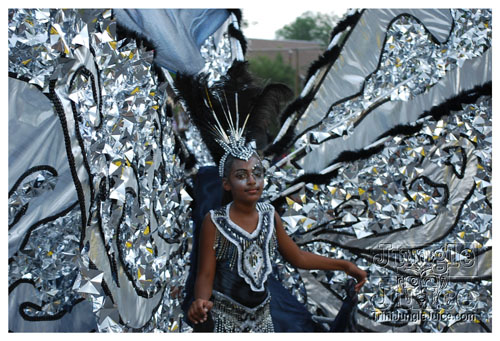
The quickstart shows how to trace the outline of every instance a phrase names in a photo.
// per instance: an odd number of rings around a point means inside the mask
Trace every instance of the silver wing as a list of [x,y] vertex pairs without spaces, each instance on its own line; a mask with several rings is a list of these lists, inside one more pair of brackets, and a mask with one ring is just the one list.
[[[356,323],[360,330],[383,331],[487,331],[491,329],[491,69],[491,10],[380,10],[354,11],[345,17],[340,31],[335,31],[329,48],[311,71],[301,96],[291,105],[296,111],[286,112],[283,128],[269,152],[288,155],[269,169],[268,198],[283,209],[283,218],[296,242],[311,251],[333,257],[354,259],[357,264],[370,272],[369,282],[361,292]],[[342,275],[320,271],[312,274],[306,273],[295,284],[296,294],[306,300],[312,310],[321,309],[326,316],[334,317],[340,305]]]

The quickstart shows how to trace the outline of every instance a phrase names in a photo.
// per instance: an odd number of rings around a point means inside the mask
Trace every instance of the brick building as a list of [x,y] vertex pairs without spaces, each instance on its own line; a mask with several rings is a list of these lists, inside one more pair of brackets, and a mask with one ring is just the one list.
[[296,72],[296,84],[302,84],[310,65],[323,53],[325,48],[321,46],[321,43],[316,42],[297,40],[277,40],[255,39],[247,39],[248,45],[246,56],[247,59],[258,56],[268,56],[271,60],[275,58],[277,54],[281,54],[284,62],[292,67]]

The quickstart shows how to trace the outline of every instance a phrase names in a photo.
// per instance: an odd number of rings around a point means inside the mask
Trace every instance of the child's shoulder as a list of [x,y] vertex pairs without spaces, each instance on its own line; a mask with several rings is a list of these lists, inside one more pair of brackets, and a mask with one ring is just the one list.
[[224,206],[210,210],[207,214],[207,215],[212,216],[225,216],[226,214],[227,205]]

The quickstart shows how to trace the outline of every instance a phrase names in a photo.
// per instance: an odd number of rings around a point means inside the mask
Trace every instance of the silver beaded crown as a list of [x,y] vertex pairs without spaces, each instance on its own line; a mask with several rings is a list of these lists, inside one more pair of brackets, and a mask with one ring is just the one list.
[[246,143],[246,139],[244,135],[246,125],[249,119],[250,113],[248,113],[244,122],[241,128],[239,127],[238,94],[235,92],[236,120],[235,124],[234,124],[231,113],[228,106],[226,111],[222,105],[224,116],[228,124],[229,130],[225,131],[218,118],[213,108],[207,91],[208,106],[209,106],[216,123],[212,128],[217,143],[222,147],[225,152],[219,162],[219,174],[221,178],[224,176],[224,168],[227,157],[230,155],[241,160],[248,161],[256,151],[255,142]]

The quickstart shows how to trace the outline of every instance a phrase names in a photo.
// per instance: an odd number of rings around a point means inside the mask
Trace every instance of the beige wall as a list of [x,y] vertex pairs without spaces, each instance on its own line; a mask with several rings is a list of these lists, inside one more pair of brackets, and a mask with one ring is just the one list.
[[314,62],[324,51],[324,50],[319,43],[313,42],[293,40],[275,40],[253,39],[247,39],[248,45],[246,56],[247,59],[257,56],[262,55],[266,56],[272,59],[279,53],[283,56],[283,61],[295,69],[298,61],[300,81],[302,81],[307,74],[307,71],[312,62]]

